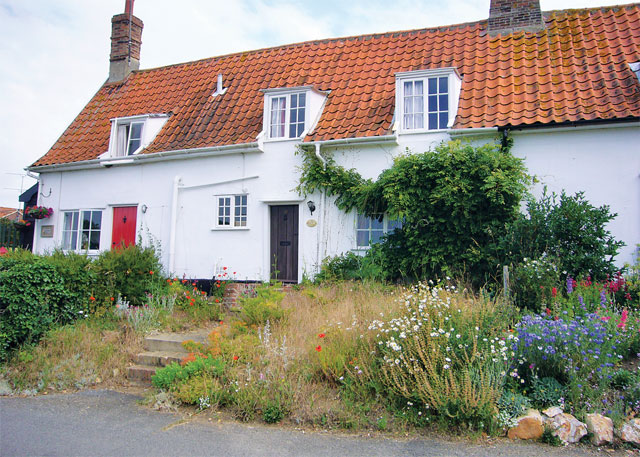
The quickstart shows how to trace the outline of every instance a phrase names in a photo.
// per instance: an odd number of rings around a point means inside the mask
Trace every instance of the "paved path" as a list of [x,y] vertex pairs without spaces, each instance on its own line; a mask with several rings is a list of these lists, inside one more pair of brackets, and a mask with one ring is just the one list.
[[[155,412],[138,405],[139,397],[111,391],[85,391],[67,395],[52,395],[29,398],[0,398],[0,457],[33,456],[211,456],[434,456],[487,457],[510,456],[520,457],[587,456],[599,455],[594,448],[557,448],[536,444],[501,442],[490,445],[477,445],[430,439],[399,440],[387,438],[372,438],[298,431],[266,426],[252,426],[230,423],[213,423],[199,420],[183,421],[179,414]],[[600,454],[626,456],[628,452]]]

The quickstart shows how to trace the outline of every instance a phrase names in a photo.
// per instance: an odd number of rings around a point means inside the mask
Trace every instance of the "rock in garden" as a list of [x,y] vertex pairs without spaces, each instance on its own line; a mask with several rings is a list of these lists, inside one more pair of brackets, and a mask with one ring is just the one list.
[[588,431],[592,434],[591,441],[594,445],[599,446],[607,443],[611,443],[613,439],[613,423],[610,418],[597,414],[588,414],[586,417],[586,423]]
[[557,436],[563,443],[577,443],[581,438],[587,434],[587,428],[585,424],[579,421],[572,415],[566,413],[562,413],[555,416],[551,419],[547,421],[548,425],[553,429],[553,435]]
[[563,409],[557,406],[554,406],[542,411],[543,414],[551,418],[563,413]]
[[508,438],[513,439],[520,439],[524,440],[535,439],[539,439],[542,435],[544,430],[543,423],[543,418],[537,410],[529,410],[526,416],[523,416],[517,419],[517,426],[510,429],[507,434]]
[[6,396],[11,395],[13,394],[13,390],[10,385],[6,380],[2,379],[0,379],[0,396]]
[[635,418],[627,422],[622,426],[621,433],[621,439],[626,442],[632,443],[636,445],[640,446],[640,419]]

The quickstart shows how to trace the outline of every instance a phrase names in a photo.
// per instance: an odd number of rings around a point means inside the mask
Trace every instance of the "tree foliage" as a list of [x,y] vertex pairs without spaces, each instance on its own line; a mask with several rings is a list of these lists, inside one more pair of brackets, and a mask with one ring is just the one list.
[[363,179],[355,170],[347,170],[337,165],[330,157],[324,165],[313,153],[305,153],[299,192],[306,194],[323,189],[337,198],[336,205],[344,211],[355,209],[369,217],[385,212],[389,217],[402,219],[404,225],[372,250],[372,255],[380,255],[389,279],[408,278],[425,278],[464,273],[477,283],[485,281],[496,269],[497,265],[489,246],[497,235],[505,231],[505,226],[517,217],[519,204],[526,193],[527,174],[522,160],[502,151],[497,145],[489,144],[477,147],[453,140],[421,154],[406,154],[396,158],[392,167],[382,172],[376,181]]

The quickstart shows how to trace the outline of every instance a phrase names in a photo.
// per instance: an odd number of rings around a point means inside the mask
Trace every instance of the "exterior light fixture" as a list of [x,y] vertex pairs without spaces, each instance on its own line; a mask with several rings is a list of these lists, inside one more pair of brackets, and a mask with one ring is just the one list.
[[313,215],[313,213],[316,209],[315,203],[311,200],[307,202],[307,205],[310,211],[311,215]]

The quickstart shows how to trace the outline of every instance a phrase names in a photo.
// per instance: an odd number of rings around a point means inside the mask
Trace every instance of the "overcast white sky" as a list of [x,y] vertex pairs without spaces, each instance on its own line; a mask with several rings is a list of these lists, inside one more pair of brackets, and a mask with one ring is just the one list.
[[[107,78],[109,64],[111,17],[124,11],[125,0],[0,0],[0,187],[0,206],[16,207],[21,187],[26,190],[35,181],[20,176],[24,169],[47,151]],[[419,28],[479,20],[488,18],[489,0],[394,0],[135,0],[134,14],[145,23],[142,39],[141,68],[149,68],[230,53],[314,39]],[[541,0],[542,10],[603,6],[626,2],[601,0]]]

